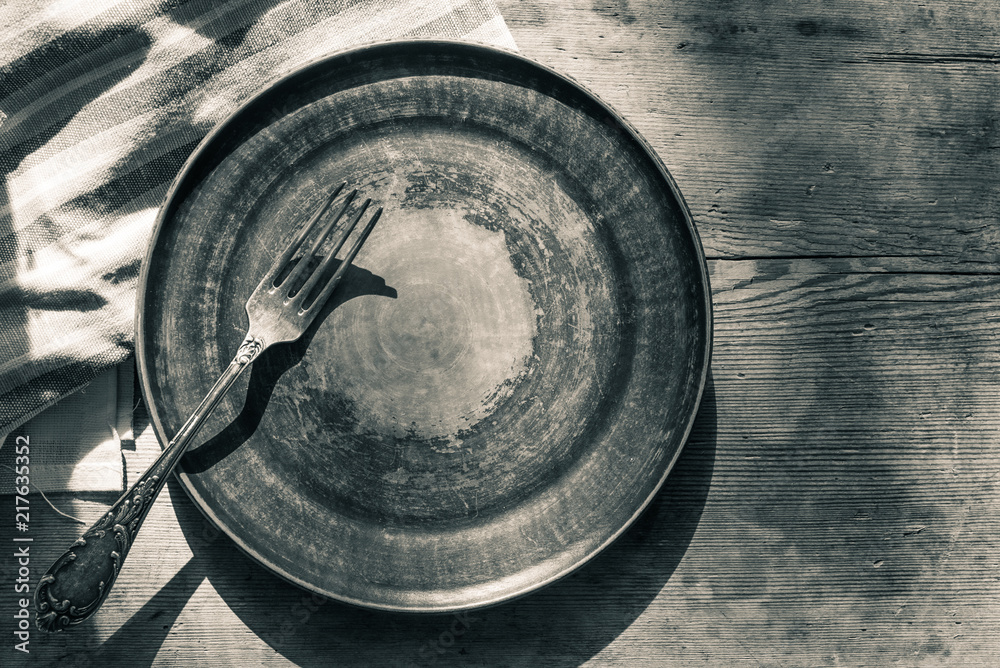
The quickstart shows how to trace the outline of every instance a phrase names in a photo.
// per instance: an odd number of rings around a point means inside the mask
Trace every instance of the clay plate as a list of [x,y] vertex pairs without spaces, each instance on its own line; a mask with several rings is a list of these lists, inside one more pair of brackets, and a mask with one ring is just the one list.
[[459,43],[418,41],[376,45],[323,59],[268,87],[207,137],[179,175],[161,212],[142,275],[138,299],[137,346],[144,395],[161,442],[178,429],[234,354],[247,328],[243,304],[293,230],[333,186],[345,180],[386,210],[336,296],[302,341],[267,351],[220,405],[183,463],[180,480],[202,510],[250,555],[281,576],[325,596],[380,609],[441,612],[485,605],[526,593],[574,569],[607,545],[633,521],[661,486],[691,427],[707,374],[711,333],[710,294],[704,260],[694,226],[672,179],[644,141],[610,109],[567,78],[512,53]]

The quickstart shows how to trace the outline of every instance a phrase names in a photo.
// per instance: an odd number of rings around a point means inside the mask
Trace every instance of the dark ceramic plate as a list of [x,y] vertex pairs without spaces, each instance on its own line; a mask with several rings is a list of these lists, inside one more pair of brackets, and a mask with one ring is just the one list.
[[692,222],[674,183],[648,146],[605,105],[564,77],[510,52],[456,43],[419,41],[371,46],[316,62],[264,90],[206,138],[177,179],[158,220],[139,291],[137,348],[144,394],[161,442],[178,429],[234,354],[246,331],[245,300],[292,232],[331,187],[344,181],[385,208],[385,214],[342,286],[303,340],[267,351],[220,405],[183,463],[180,479],[197,504],[248,553],[284,578],[329,597],[386,610],[441,611],[481,606],[524,594],[569,572],[603,549],[635,519],[663,483],[691,427],[707,375],[711,331],[710,294],[702,251]]

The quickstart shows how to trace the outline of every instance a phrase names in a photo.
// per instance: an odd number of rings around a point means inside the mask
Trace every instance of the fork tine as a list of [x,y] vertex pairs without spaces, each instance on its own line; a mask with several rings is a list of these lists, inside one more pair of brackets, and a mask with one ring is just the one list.
[[340,231],[329,253],[300,289],[295,299],[302,310],[306,310],[305,304],[312,291],[322,276],[335,258],[336,254],[340,251],[347,239],[353,231],[371,203],[370,198],[366,200],[351,221]]
[[277,287],[284,283],[288,280],[288,276],[278,280],[281,275],[281,271],[285,268],[326,211],[346,185],[346,181],[337,187],[314,213],[307,223],[301,227],[291,243],[275,262],[267,273],[264,280],[271,280],[271,287]]
[[[282,283],[291,289],[295,289],[296,281],[302,278],[304,273],[310,269],[310,265],[316,253],[333,227],[337,224],[349,207],[358,191],[354,189],[347,197],[337,213],[324,227],[313,243],[311,248],[301,258]],[[300,286],[294,294],[289,291],[286,295],[286,299],[290,299],[303,291]]]
[[[286,298],[286,303],[293,303],[297,306],[301,307],[309,296],[321,276],[326,270],[356,226],[361,216],[369,205],[371,200],[365,201],[357,215],[344,228],[339,231],[332,248],[325,258],[312,272],[294,294],[289,294]],[[310,260],[320,247],[324,239],[320,237],[311,250]],[[337,217],[337,221],[345,211],[341,210]],[[324,235],[330,231],[326,228]]]
[[[349,195],[343,206],[336,216],[329,221],[315,240],[309,252],[309,256],[313,256],[317,253],[331,231],[335,226],[346,211],[348,207],[352,202],[358,191],[354,189]],[[345,240],[356,224],[356,221],[346,228],[346,230],[341,232],[334,244],[333,254],[339,251]],[[362,211],[367,207],[370,199],[362,206]]]
[[[332,293],[350,266],[381,216],[384,210],[380,207],[366,225],[342,261],[333,275],[322,288],[317,296],[310,302],[301,306],[299,312],[303,313],[309,311],[315,305],[322,306]],[[314,283],[328,268],[334,259],[334,253],[331,253],[324,261],[321,266],[310,279],[310,284]],[[364,206],[350,226],[352,230],[361,219],[371,200],[367,200]],[[302,293],[308,296],[313,288],[309,285],[309,291],[304,286]],[[340,243],[341,247],[346,239],[346,234]]]

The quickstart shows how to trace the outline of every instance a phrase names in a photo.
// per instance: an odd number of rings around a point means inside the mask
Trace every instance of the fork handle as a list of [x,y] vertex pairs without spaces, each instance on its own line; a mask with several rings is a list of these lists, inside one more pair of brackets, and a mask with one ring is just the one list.
[[128,491],[120,497],[100,519],[58,559],[52,565],[40,579],[35,593],[36,625],[43,631],[54,632],[83,622],[96,612],[108,595],[135,538],[154,500],[195,434],[239,376],[265,348],[264,340],[248,334],[236,355],[206,396],[156,460]]

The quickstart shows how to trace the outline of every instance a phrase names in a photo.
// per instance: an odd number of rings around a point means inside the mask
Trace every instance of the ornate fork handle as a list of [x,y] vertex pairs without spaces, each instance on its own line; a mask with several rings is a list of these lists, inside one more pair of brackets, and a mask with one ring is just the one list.
[[205,420],[240,375],[268,345],[260,338],[248,333],[232,361],[202,401],[154,463],[124,495],[49,568],[40,580],[35,592],[36,624],[44,631],[56,631],[83,622],[96,612],[108,595],[135,538],[153,502],[176,464]]
[[[368,209],[372,201],[368,198],[349,222],[334,238],[330,252],[323,256],[319,254],[328,237],[351,205],[358,190],[349,193],[336,215],[320,226],[330,206],[344,188],[345,182],[331,193],[276,260],[245,303],[250,330],[231,363],[155,462],[94,526],[51,566],[40,580],[35,593],[36,623],[44,631],[58,631],[86,620],[102,605],[115,581],[133,542],[154,500],[200,426],[240,375],[268,345],[298,340],[315,319],[351,264],[381,215],[381,207],[372,215],[340,263],[334,267],[339,252]],[[306,240],[317,229],[320,233],[307,245]]]

